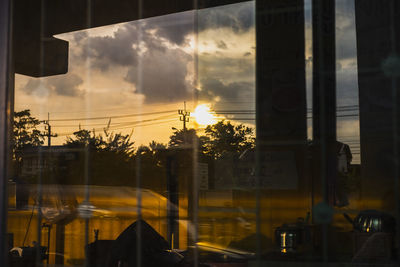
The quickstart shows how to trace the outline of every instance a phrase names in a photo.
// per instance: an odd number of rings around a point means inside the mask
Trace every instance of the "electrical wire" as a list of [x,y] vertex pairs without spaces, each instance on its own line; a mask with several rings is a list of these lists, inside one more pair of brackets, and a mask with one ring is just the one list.
[[27,229],[25,233],[24,239],[23,240],[22,247],[24,247],[25,242],[30,229],[31,222],[33,217],[34,211],[36,205],[35,202],[32,208],[32,211],[28,222]]
[[176,112],[176,110],[169,110],[167,111],[152,112],[146,113],[129,114],[125,115],[108,116],[96,117],[76,118],[57,119],[53,119],[49,120],[49,122],[62,121],[80,121],[95,120],[106,119],[119,118],[123,118],[139,116],[144,116],[162,114]]
[[[170,114],[172,115],[163,116],[152,119],[143,120],[133,121],[123,122],[119,122],[112,125],[115,125],[132,124],[145,122],[158,120],[174,116],[174,115]],[[107,125],[108,121],[107,123],[100,123],[88,124],[80,125],[81,127],[85,127],[98,126]],[[55,128],[70,127],[75,127],[78,125],[74,124],[76,125],[53,125],[51,126]]]

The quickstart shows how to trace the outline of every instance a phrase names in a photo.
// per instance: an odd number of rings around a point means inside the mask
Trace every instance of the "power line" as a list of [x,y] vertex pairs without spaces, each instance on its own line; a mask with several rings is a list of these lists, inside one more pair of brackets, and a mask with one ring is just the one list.
[[[120,111],[135,110],[135,108],[129,107],[117,107],[115,108],[93,108],[89,110],[80,110],[62,111],[51,111],[52,114],[69,114],[73,113],[76,114],[85,114],[89,113],[94,112],[98,113],[104,111]],[[165,107],[165,104],[146,104],[146,107],[152,107],[150,108],[159,107]]]
[[[145,122],[158,120],[174,116],[176,115],[170,114],[172,115],[163,116],[152,119],[142,120],[134,121],[120,122],[113,124],[114,126],[121,125],[132,124]],[[85,127],[100,126],[107,124],[108,123],[92,123],[94,124],[89,124],[81,125],[81,127]],[[54,125],[54,127],[60,128],[71,127],[75,127],[78,125],[74,124],[72,124],[67,125]]]
[[[121,127],[125,128],[130,128],[133,126],[137,127],[141,125],[137,125],[137,124],[149,122],[153,122],[158,121],[154,124],[159,123],[160,120],[164,120],[164,119],[172,116],[170,115],[166,116],[162,116],[157,118],[152,119],[142,120],[131,122],[122,122],[115,125],[109,127],[95,128],[95,130],[100,130],[109,129],[113,130],[118,129],[123,129],[119,127],[123,126]],[[74,132],[62,133],[59,134],[59,136],[64,136],[69,134],[73,134],[75,131]],[[128,127],[123,127],[124,126],[130,126]],[[80,125],[82,126],[80,127],[86,127],[84,126]],[[103,125],[105,124],[100,124]],[[171,121],[170,119],[169,121]]]
[[76,121],[95,120],[105,119],[116,118],[123,118],[139,116],[144,116],[162,114],[175,112],[175,110],[169,110],[167,111],[151,112],[147,113],[129,114],[125,115],[109,116],[95,117],[77,118],[58,119],[55,119],[51,120],[52,122],[59,121]]
[[[107,116],[95,117],[91,117],[69,118],[53,119],[50,121],[54,122],[61,121],[73,121],[94,120],[106,119],[115,118],[122,118],[138,116],[144,116],[160,114],[171,113],[175,111],[173,110],[169,110],[165,111],[153,112],[145,113],[131,114],[121,115]],[[219,114],[254,114],[257,112],[254,110],[244,110],[235,109],[231,110],[216,110],[212,113]],[[341,112],[350,111],[358,111],[358,105],[350,105],[346,106],[339,106],[337,107],[337,111]],[[185,107],[185,110],[179,110],[183,112],[187,112]],[[310,111],[313,110],[309,108],[306,110]],[[187,114],[190,115],[190,112]]]
[[[159,121],[151,123],[135,125],[135,127],[143,127],[147,126],[156,125],[167,123],[174,121],[176,121],[176,119],[168,119],[170,120]],[[132,126],[114,127],[116,126],[108,128],[111,130],[116,130],[127,129],[132,128]],[[74,134],[75,130],[74,132],[66,132],[58,134],[58,136],[66,136]],[[95,128],[91,130],[98,131],[100,131],[106,129],[104,128]]]
[[[345,114],[343,115],[337,115],[336,118],[355,117],[357,117],[360,115],[356,114]],[[255,118],[240,118],[234,117],[236,118],[227,118],[229,121],[229,119],[234,120],[243,120],[254,121],[257,119]],[[308,115],[307,119],[311,119],[314,117],[309,117]],[[237,115],[246,115],[244,114],[234,114]]]

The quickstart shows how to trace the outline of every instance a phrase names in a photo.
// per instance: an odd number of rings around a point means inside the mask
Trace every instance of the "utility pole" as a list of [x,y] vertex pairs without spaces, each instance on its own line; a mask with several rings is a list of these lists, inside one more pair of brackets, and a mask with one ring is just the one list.
[[45,125],[46,123],[45,129],[47,132],[46,137],[47,135],[48,141],[48,147],[52,146],[51,145],[51,137],[57,137],[57,134],[52,134],[51,131],[51,126],[49,122],[50,120],[50,116],[48,112],[48,120],[43,121],[44,123]]
[[186,101],[184,101],[184,109],[182,110],[178,110],[178,114],[180,115],[180,121],[184,122],[183,123],[183,130],[186,131],[186,122],[189,122],[190,114],[190,112],[186,111]]

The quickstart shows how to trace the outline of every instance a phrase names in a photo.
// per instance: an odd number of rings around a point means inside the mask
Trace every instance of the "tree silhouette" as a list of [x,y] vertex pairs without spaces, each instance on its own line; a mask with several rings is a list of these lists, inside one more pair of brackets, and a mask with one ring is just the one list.
[[166,145],[159,143],[155,141],[151,141],[148,146],[143,145],[139,146],[135,154],[134,159],[134,165],[137,171],[139,170],[141,180],[140,185],[143,188],[147,188],[151,190],[161,194],[165,194],[166,186],[166,160],[167,152]]
[[151,150],[151,151],[155,152],[159,150],[163,150],[167,148],[167,145],[166,145],[162,143],[157,142],[153,140],[153,141],[149,143],[149,147]]
[[20,151],[26,147],[32,147],[42,145],[44,140],[44,136],[42,132],[36,128],[40,124],[39,120],[31,116],[30,110],[24,110],[22,111],[14,113],[13,130],[13,145],[14,151]]
[[79,152],[78,160],[73,163],[69,170],[70,172],[67,183],[83,183],[85,172],[89,173],[90,179],[89,184],[106,185],[133,185],[132,173],[134,173],[133,169],[132,158],[134,150],[133,147],[134,143],[131,139],[131,134],[125,135],[118,133],[108,132],[106,128],[103,135],[97,135],[94,131],[84,130],[75,131],[73,136],[67,138],[65,145],[70,148],[77,149]]
[[123,154],[127,156],[131,156],[133,152],[133,148],[134,142],[131,141],[132,134],[123,135],[122,133],[118,133],[110,132],[106,129],[104,131],[105,138],[101,135],[97,135],[94,131],[92,132],[88,130],[83,129],[72,133],[75,135],[72,137],[67,137],[65,145],[76,148],[82,148],[87,146],[92,151],[100,151],[113,152]]
[[206,142],[205,153],[211,156],[216,159],[221,158],[224,154],[229,153],[236,155],[237,157],[247,149],[253,148],[255,144],[253,134],[253,129],[242,124],[237,125],[233,125],[230,121],[224,121],[224,120],[212,125],[206,126],[205,132],[209,138],[209,142]]
[[169,149],[188,149],[193,148],[191,149],[197,148],[199,152],[203,153],[206,143],[209,142],[209,138],[206,136],[198,136],[196,130],[194,129],[184,129],[180,130],[176,129],[173,134],[173,135],[170,136],[170,140],[168,144]]
[[109,130],[104,130],[104,133],[106,138],[103,145],[104,146],[103,150],[125,154],[128,156],[130,156],[133,154],[134,148],[133,149],[134,142],[131,141],[132,131],[130,134],[124,135],[121,133],[116,133],[107,131]]
[[95,151],[99,151],[104,147],[105,143],[102,136],[101,135],[97,135],[88,130],[83,129],[73,133],[73,137],[68,136],[66,141],[65,143],[68,147],[77,148],[82,148],[87,147],[92,150]]

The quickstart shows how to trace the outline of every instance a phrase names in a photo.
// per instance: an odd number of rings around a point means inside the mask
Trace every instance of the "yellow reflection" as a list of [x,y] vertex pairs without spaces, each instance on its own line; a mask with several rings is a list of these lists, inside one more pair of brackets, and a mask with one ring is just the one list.
[[205,104],[201,104],[196,107],[194,112],[192,114],[193,118],[194,117],[197,124],[205,126],[208,125],[215,124],[216,122],[216,120],[214,116],[211,112],[209,105]]

